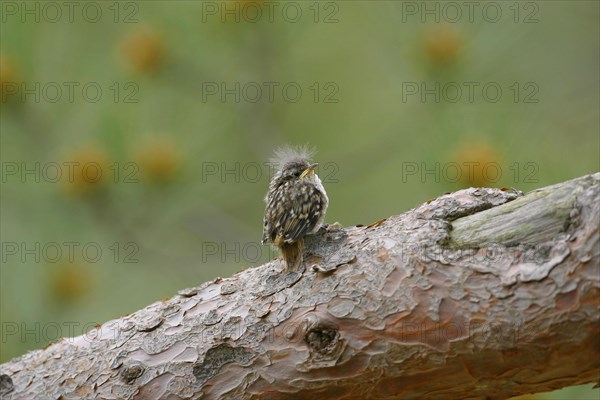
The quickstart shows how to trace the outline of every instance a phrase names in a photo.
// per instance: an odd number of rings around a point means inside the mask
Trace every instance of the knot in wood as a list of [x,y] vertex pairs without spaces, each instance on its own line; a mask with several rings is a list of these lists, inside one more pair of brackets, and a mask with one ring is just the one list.
[[3,396],[7,395],[9,392],[13,391],[14,387],[14,385],[12,379],[9,375],[4,374],[0,374],[0,395]]
[[309,330],[306,334],[304,338],[305,342],[309,345],[310,348],[317,352],[322,354],[326,354],[330,353],[335,349],[337,344],[339,340],[339,333],[336,329],[332,328],[322,327],[316,327]]
[[131,384],[139,377],[144,373],[145,369],[142,365],[136,364],[127,367],[122,370],[120,374],[123,379],[127,384]]

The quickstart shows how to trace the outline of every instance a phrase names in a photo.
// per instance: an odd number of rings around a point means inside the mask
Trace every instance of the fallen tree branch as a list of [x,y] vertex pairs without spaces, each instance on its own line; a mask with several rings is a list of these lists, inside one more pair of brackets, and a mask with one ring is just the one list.
[[443,196],[404,214],[366,226],[339,228],[331,225],[307,240],[304,271],[284,274],[280,259],[182,292],[167,301],[158,302],[119,320],[111,320],[84,336],[59,341],[45,349],[34,351],[0,366],[0,392],[5,399],[80,398],[125,399],[133,398],[280,399],[406,399],[505,398],[520,394],[552,390],[571,385],[600,382],[600,251],[599,246],[600,174],[594,174],[522,195],[514,190],[470,189]]

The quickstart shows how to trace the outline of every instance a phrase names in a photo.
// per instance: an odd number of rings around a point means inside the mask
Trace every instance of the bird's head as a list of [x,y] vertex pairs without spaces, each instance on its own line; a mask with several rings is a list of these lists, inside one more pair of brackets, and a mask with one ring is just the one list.
[[310,180],[314,178],[315,172],[315,168],[319,165],[316,163],[311,163],[307,160],[294,160],[282,166],[281,176],[286,180],[303,179]]
[[315,170],[318,164],[310,162],[310,158],[313,156],[314,152],[306,147],[293,147],[288,146],[278,149],[275,153],[276,157],[272,160],[276,167],[276,172],[273,179],[273,183],[279,184],[285,181],[294,180],[305,180],[310,182],[318,179]]

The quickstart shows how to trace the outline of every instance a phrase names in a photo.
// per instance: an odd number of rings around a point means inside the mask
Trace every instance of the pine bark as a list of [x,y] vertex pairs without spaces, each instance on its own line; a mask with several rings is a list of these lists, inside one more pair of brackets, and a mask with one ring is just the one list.
[[188,289],[118,320],[107,322],[81,337],[64,339],[44,349],[30,352],[0,366],[0,393],[3,399],[88,398],[115,399],[481,399],[501,399],[521,394],[548,391],[572,385],[600,382],[600,172],[524,194],[514,190],[480,188],[463,190],[440,197],[406,213],[367,225],[342,228],[332,224],[306,240],[303,270],[284,274],[281,259]]

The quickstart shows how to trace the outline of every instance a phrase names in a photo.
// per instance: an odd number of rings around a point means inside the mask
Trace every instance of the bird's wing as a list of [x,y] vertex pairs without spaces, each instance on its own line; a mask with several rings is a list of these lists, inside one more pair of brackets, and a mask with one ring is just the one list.
[[[287,182],[275,191],[272,197],[270,198],[266,208],[263,241],[266,237],[272,241],[281,240],[288,243],[294,242],[298,240],[314,229],[322,214],[325,200],[323,194],[316,188],[312,185],[303,183],[295,183]],[[294,184],[293,188],[289,187]]]

